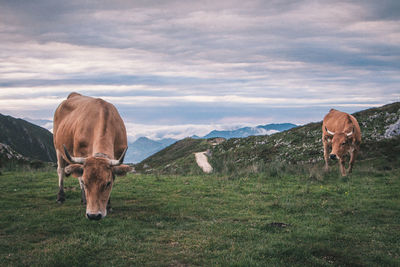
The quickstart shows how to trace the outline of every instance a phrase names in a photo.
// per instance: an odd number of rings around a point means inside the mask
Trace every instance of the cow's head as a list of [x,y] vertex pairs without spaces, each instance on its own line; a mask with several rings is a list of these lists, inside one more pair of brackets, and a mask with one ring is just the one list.
[[85,158],[77,157],[71,157],[64,145],[64,150],[67,158],[72,163],[65,168],[65,172],[68,176],[71,174],[76,177],[81,177],[81,182],[83,183],[86,199],[86,218],[93,220],[99,220],[107,215],[107,205],[111,192],[114,180],[116,175],[124,175],[131,170],[131,167],[127,165],[122,165],[122,164],[127,148],[122,154],[119,160],[111,160],[107,158],[93,156]]
[[348,132],[335,133],[330,131],[325,127],[326,132],[331,136],[332,150],[330,154],[330,158],[334,160],[339,158],[339,160],[350,150],[353,139],[352,137],[354,133],[354,128],[352,128],[352,131]]

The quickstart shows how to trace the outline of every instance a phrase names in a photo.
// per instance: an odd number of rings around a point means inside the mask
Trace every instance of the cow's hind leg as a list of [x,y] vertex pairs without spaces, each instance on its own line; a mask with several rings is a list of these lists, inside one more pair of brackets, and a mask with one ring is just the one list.
[[58,203],[62,203],[65,201],[64,184],[64,180],[65,174],[64,170],[65,166],[65,162],[62,157],[58,150],[57,153],[57,161],[58,163],[57,172],[59,180],[59,191],[57,195],[57,201]]
[[85,205],[86,205],[86,198],[84,186],[82,179],[82,177],[77,178],[79,179],[79,182],[81,190],[81,203]]

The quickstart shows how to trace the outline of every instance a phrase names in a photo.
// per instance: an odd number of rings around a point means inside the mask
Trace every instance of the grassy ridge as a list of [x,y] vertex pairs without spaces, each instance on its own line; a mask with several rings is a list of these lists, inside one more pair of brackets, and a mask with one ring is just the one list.
[[318,265],[323,266],[398,266],[400,262],[400,200],[398,196],[400,185],[399,170],[377,170],[370,164],[361,164],[350,177],[340,178],[336,168],[327,173],[320,172],[322,166],[290,168],[277,168],[273,171],[241,176],[229,175],[177,176],[134,175],[117,178],[112,194],[113,212],[101,221],[90,221],[84,218],[84,208],[80,203],[79,183],[73,178],[68,178],[65,183],[67,199],[64,205],[56,205],[57,179],[55,170],[51,172],[5,172],[0,178],[0,189],[2,193],[0,200],[0,266],[37,266],[107,266],[114,265],[153,266],[214,265],[263,266],[267,265],[284,266]]

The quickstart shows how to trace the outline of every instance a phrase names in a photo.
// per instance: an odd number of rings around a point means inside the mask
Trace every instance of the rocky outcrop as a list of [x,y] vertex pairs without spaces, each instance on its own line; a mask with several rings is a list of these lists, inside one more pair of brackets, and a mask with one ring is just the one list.
[[389,138],[400,135],[400,117],[396,122],[388,126],[386,131],[385,132],[385,138]]
[[0,144],[0,158],[2,158],[4,160],[29,160],[14,150],[8,145],[1,143]]

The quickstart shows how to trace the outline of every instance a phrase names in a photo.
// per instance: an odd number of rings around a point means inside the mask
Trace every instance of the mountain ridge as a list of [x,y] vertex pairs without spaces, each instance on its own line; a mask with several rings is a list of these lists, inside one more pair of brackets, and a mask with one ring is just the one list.
[[53,143],[53,136],[51,132],[44,128],[21,119],[15,118],[11,116],[0,114],[0,143],[8,145],[16,152],[28,158],[49,162],[56,162],[56,154]]
[[270,134],[287,130],[297,126],[297,125],[290,123],[274,123],[272,124],[260,125],[253,127],[244,127],[233,130],[227,130],[223,131],[215,130],[200,138],[206,139],[211,138],[221,137],[226,139],[235,138],[242,138],[254,135],[263,135]]

